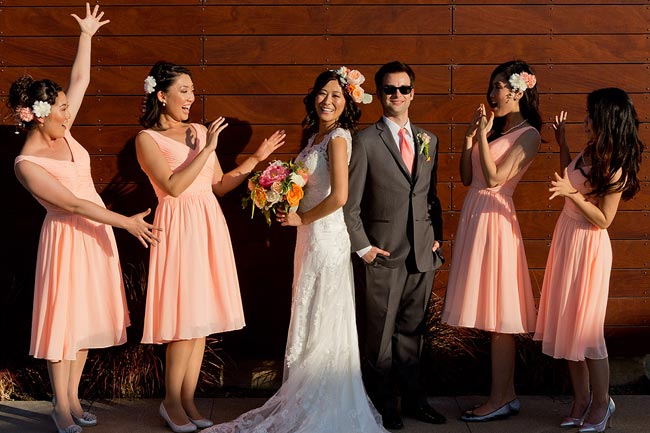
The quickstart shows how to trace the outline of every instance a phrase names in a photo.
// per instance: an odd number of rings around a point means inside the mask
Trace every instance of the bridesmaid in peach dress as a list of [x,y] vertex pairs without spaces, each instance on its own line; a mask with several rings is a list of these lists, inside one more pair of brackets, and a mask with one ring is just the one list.
[[451,325],[478,329],[491,332],[492,384],[488,401],[462,415],[461,419],[469,422],[502,419],[519,412],[520,406],[514,390],[515,335],[534,331],[535,306],[523,244],[512,198],[515,188],[537,154],[541,140],[539,132],[542,123],[538,108],[538,96],[534,72],[527,63],[517,60],[499,65],[491,75],[487,93],[490,112],[482,103],[477,109],[466,133],[460,167],[463,184],[470,187],[463,204],[455,241],[442,320]]
[[555,137],[560,147],[560,172],[551,183],[551,198],[564,197],[564,208],[556,224],[545,272],[534,339],[542,341],[542,352],[555,358],[567,360],[574,394],[574,401],[571,413],[561,423],[561,427],[580,428],[579,432],[602,432],[611,420],[615,405],[609,394],[609,373],[608,356],[604,338],[604,326],[612,261],[612,251],[607,229],[614,219],[620,201],[632,198],[640,189],[637,175],[641,161],[643,145],[638,136],[639,121],[631,99],[622,89],[607,88],[594,91],[587,98],[588,114],[584,121],[588,144],[572,161],[565,135],[566,112],[562,111],[555,119]]
[[86,17],[82,19],[72,14],[80,26],[81,34],[67,92],[51,80],[33,80],[29,75],[16,80],[9,91],[8,105],[15,112],[20,125],[27,130],[25,143],[15,162],[15,173],[20,182],[47,210],[40,236],[36,267],[30,355],[46,359],[54,397],[54,408],[51,415],[59,433],[77,433],[82,431],[81,426],[97,425],[96,415],[83,411],[78,396],[78,388],[89,349],[118,345],[126,342],[126,330],[129,320],[116,243],[111,226],[126,229],[146,247],[157,239],[152,232],[153,226],[143,219],[151,210],[129,217],[107,210],[96,190],[91,175],[89,154],[72,136],[70,132],[90,80],[91,39],[97,30],[110,21],[100,21],[104,13],[86,3]]
[[219,135],[227,125],[222,116],[208,126],[189,122],[189,111],[195,100],[194,87],[189,69],[170,63],[160,62],[153,66],[145,82],[146,101],[144,113],[140,120],[145,129],[136,136],[136,150],[139,163],[149,178],[159,200],[153,223],[164,228],[159,245],[151,250],[144,328],[142,343],[166,344],[165,397],[158,411],[174,432],[188,432],[211,426],[213,422],[200,414],[193,400],[204,353],[205,339],[208,335],[242,328],[245,324],[234,257],[226,221],[215,195],[222,196],[242,183],[254,168],[284,143],[285,131],[277,131],[262,143],[256,151],[230,172],[223,173],[215,152]]

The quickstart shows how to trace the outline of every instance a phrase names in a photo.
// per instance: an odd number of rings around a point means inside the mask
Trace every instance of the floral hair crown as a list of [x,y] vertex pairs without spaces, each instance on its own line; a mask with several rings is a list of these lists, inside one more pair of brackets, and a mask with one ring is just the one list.
[[526,90],[532,88],[536,85],[536,79],[535,75],[525,72],[519,73],[513,73],[509,79],[509,83],[513,91],[517,92],[518,91],[524,92]]
[[154,92],[156,87],[157,83],[154,77],[152,76],[147,76],[145,80],[144,81],[144,89],[146,93],[146,94],[150,94]]
[[336,70],[332,70],[338,75],[343,88],[351,97],[356,103],[368,104],[372,102],[372,95],[365,93],[364,89],[360,86],[365,82],[365,77],[357,70],[350,69],[344,66],[343,66]]

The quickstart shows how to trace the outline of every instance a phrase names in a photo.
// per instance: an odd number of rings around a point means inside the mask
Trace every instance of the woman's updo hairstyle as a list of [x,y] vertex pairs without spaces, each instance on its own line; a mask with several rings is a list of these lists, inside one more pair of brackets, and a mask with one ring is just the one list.
[[[17,121],[20,126],[29,130],[34,127],[36,123],[32,108],[35,102],[40,101],[46,102],[53,106],[59,93],[63,90],[61,86],[49,79],[45,79],[36,81],[30,76],[26,75],[13,82],[10,88],[7,105],[16,116]],[[31,116],[20,116],[21,109],[31,113]]]

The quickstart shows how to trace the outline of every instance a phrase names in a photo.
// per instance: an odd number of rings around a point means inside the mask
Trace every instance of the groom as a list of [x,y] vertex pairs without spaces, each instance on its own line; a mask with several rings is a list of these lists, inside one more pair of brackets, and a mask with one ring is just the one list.
[[409,106],[414,97],[414,73],[408,65],[395,61],[383,65],[375,75],[376,92],[383,108],[383,118],[355,135],[350,163],[348,201],[344,208],[346,222],[353,250],[363,262],[357,262],[358,277],[365,280],[365,307],[363,312],[365,316],[365,359],[363,375],[368,393],[383,418],[384,426],[389,429],[403,429],[392,379],[397,379],[401,397],[401,415],[436,424],[445,423],[445,417],[428,405],[420,379],[420,358],[423,332],[426,327],[426,312],[436,270],[443,262],[438,240],[442,239],[441,207],[436,192],[437,136],[410,123]]

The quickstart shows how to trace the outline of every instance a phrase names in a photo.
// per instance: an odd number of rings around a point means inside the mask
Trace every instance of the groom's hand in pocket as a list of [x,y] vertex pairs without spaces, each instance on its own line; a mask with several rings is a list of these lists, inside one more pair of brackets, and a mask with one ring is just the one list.
[[370,250],[364,255],[363,254],[362,258],[366,264],[371,264],[375,262],[377,256],[380,255],[388,257],[390,254],[389,252],[381,249],[375,246],[371,246]]

